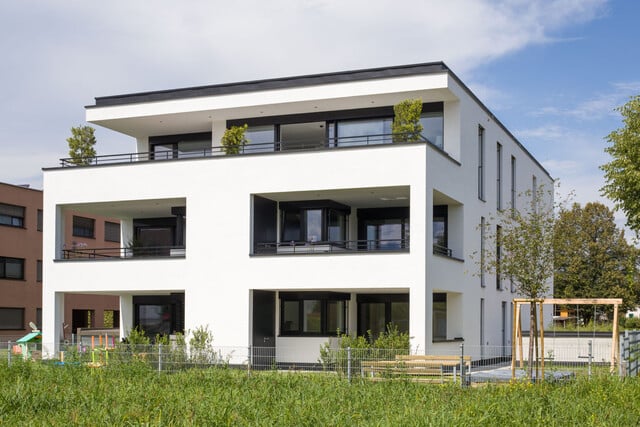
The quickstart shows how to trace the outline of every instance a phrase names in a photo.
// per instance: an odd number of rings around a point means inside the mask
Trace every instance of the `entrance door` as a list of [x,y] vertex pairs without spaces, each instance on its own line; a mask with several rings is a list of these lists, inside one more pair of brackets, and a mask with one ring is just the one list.
[[252,328],[253,332],[252,341],[252,364],[254,369],[271,369],[275,361],[275,292],[269,291],[253,290],[253,317]]

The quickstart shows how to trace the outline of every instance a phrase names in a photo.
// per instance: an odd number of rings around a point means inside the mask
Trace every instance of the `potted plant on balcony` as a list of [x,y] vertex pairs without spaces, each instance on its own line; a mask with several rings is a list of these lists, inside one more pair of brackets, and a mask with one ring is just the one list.
[[224,134],[221,140],[222,148],[226,155],[233,154],[240,154],[243,146],[249,142],[245,135],[245,133],[249,125],[245,124],[242,126],[233,126],[225,130]]
[[422,133],[423,127],[420,122],[420,118],[422,111],[422,100],[418,99],[407,99],[394,105],[394,119],[392,125],[393,142],[415,142],[423,140]]

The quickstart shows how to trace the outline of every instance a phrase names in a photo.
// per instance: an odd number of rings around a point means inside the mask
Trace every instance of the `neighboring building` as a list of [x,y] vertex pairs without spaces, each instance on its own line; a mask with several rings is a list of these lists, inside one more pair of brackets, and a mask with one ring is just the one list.
[[[0,341],[14,340],[23,336],[31,330],[29,323],[33,323],[44,330],[48,329],[42,323],[42,246],[43,224],[42,206],[43,198],[42,191],[0,182]],[[64,338],[69,340],[78,327],[105,327],[105,319],[111,323],[106,326],[118,326],[119,318],[117,297],[88,295],[66,294],[65,299],[64,327]],[[106,219],[75,215],[71,213],[64,219],[69,225],[64,241],[70,247],[120,247],[120,242],[104,241]],[[117,238],[119,239],[119,223],[109,222],[118,226]],[[87,228],[72,227],[82,224]],[[94,228],[90,236],[90,227]]]
[[[480,357],[486,346],[510,345],[512,291],[506,279],[473,274],[479,269],[470,255],[481,250],[480,223],[498,210],[520,202],[515,195],[538,185],[552,186],[552,178],[515,138],[443,63],[429,63],[95,98],[97,104],[87,107],[87,121],[137,139],[134,153],[96,157],[90,166],[75,167],[63,159],[63,167],[45,169],[44,322],[59,326],[66,292],[92,292],[119,296],[121,335],[137,324],[153,334],[187,330],[204,325],[211,327],[217,346],[274,347],[278,363],[317,362],[319,346],[338,331],[379,333],[391,321],[410,334],[413,348],[426,353],[456,352],[462,339],[470,352]],[[81,209],[121,220],[122,242],[133,242],[111,257],[76,260],[64,259],[65,211]],[[391,133],[394,103],[418,97],[423,101],[423,142],[406,142]],[[246,124],[249,143],[236,154],[227,154],[220,141],[227,127]],[[44,342],[56,343],[61,332],[58,328],[45,330]]]

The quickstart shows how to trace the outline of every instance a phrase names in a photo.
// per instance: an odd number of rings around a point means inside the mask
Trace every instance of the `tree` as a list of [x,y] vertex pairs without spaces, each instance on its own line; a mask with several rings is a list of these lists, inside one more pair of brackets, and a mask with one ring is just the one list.
[[224,134],[221,140],[221,143],[223,147],[223,151],[227,154],[240,154],[242,148],[249,142],[244,134],[249,126],[246,123],[242,126],[233,126],[225,130]]
[[606,138],[611,145],[604,149],[613,159],[601,167],[605,174],[605,185],[601,190],[603,194],[615,202],[616,209],[621,209],[627,217],[627,225],[637,233],[640,233],[640,95],[633,97],[624,105],[615,109],[622,114],[624,126],[611,132]]
[[[570,209],[561,209],[555,224],[554,247],[554,295],[559,298],[623,298],[622,310],[637,307],[639,291],[638,282],[637,249],[628,243],[624,236],[624,231],[618,229],[615,223],[613,212],[603,204],[596,202],[591,202],[582,207],[575,202]],[[589,311],[585,316],[588,321],[592,315]]]
[[89,126],[79,126],[77,127],[72,127],[71,130],[72,136],[66,139],[69,146],[69,155],[71,159],[70,162],[76,165],[89,165],[94,159],[96,155],[96,151],[94,147],[96,140],[94,133],[95,129]]
[[423,128],[420,122],[420,118],[422,111],[422,101],[419,99],[408,99],[394,105],[394,119],[392,125],[393,142],[415,142],[423,140],[422,134]]
[[510,279],[517,292],[524,298],[531,300],[529,338],[528,376],[532,378],[534,355],[534,346],[538,348],[537,341],[538,337],[537,300],[543,299],[549,291],[553,272],[553,244],[555,217],[554,212],[553,193],[540,186],[535,192],[529,191],[519,197],[527,199],[524,208],[519,210],[511,209],[498,212],[497,217],[486,222],[484,231],[485,239],[484,250],[478,261],[481,270]]

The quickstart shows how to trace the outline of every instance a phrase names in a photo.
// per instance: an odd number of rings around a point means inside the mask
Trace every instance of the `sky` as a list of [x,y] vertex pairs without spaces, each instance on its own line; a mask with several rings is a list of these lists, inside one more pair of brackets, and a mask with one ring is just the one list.
[[[607,134],[622,125],[615,108],[640,92],[640,25],[640,2],[629,0],[431,0],[237,0],[149,1],[24,0],[0,2],[0,181],[42,188],[42,167],[55,167],[68,151],[66,140],[72,127],[85,124],[84,106],[94,104],[94,97],[211,84],[436,61],[444,61],[560,183],[563,195],[573,191],[575,202],[599,201],[614,206],[599,193],[604,181],[599,166],[610,160],[604,152]],[[134,141],[129,137],[97,127],[97,154],[113,154],[135,151]],[[616,213],[618,225],[624,224],[624,215]]]

